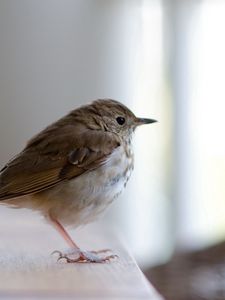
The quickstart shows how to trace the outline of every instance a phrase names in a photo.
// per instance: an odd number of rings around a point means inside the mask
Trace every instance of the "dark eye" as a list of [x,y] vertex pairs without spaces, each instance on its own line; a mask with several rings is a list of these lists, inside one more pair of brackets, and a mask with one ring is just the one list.
[[116,120],[119,125],[123,125],[125,122],[125,118],[123,117],[117,117]]

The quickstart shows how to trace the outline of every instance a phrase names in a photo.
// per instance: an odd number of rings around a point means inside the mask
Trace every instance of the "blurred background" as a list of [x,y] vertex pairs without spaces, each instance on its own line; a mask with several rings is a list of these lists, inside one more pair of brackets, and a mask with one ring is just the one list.
[[[114,98],[126,104],[139,116],[157,119],[158,123],[138,129],[134,140],[135,158],[135,170],[125,192],[107,211],[103,223],[120,233],[147,276],[168,299],[197,299],[224,299],[223,281],[225,270],[219,262],[210,260],[223,254],[225,234],[225,193],[224,186],[225,164],[225,140],[223,136],[225,97],[224,79],[225,75],[225,1],[220,0],[63,0],[0,0],[0,166],[4,165],[10,158],[21,150],[28,139],[49,124],[79,105],[85,104],[97,98]],[[21,222],[21,214],[24,223],[35,219],[32,212],[25,211],[19,213],[1,206],[0,219],[13,220],[13,224]],[[207,269],[208,262],[221,267],[220,272],[212,273],[212,265]],[[189,290],[184,292],[183,285]]]

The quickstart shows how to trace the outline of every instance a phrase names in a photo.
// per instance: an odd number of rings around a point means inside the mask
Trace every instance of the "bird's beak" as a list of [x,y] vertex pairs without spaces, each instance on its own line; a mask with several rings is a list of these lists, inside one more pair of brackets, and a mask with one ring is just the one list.
[[136,118],[136,123],[135,121],[136,125],[137,126],[147,124],[153,123],[158,121],[157,120],[145,118]]

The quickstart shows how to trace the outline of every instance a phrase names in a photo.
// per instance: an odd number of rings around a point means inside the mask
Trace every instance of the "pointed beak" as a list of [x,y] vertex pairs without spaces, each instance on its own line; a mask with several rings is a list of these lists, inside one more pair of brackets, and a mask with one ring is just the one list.
[[136,118],[136,126],[147,124],[149,124],[157,122],[157,120],[145,118]]

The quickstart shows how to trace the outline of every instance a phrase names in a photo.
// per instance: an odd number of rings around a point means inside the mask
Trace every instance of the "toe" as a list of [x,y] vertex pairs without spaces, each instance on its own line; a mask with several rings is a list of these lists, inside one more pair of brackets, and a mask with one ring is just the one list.
[[112,259],[116,259],[120,256],[116,255],[112,254],[114,255],[105,256],[107,257],[103,258],[103,262],[104,260],[106,262],[111,260]]
[[112,259],[118,258],[118,256],[113,254],[104,257],[97,255],[99,254],[111,251],[110,249],[105,249],[98,251],[86,251],[78,249],[75,249],[75,251],[71,251],[65,254],[59,251],[55,251],[51,254],[58,254],[58,258],[57,261],[64,259],[65,259],[67,263],[101,263],[108,262]]
[[89,251],[94,254],[99,254],[108,252],[112,252],[112,250],[110,249],[103,249],[101,250],[95,251],[91,250],[93,251]]

